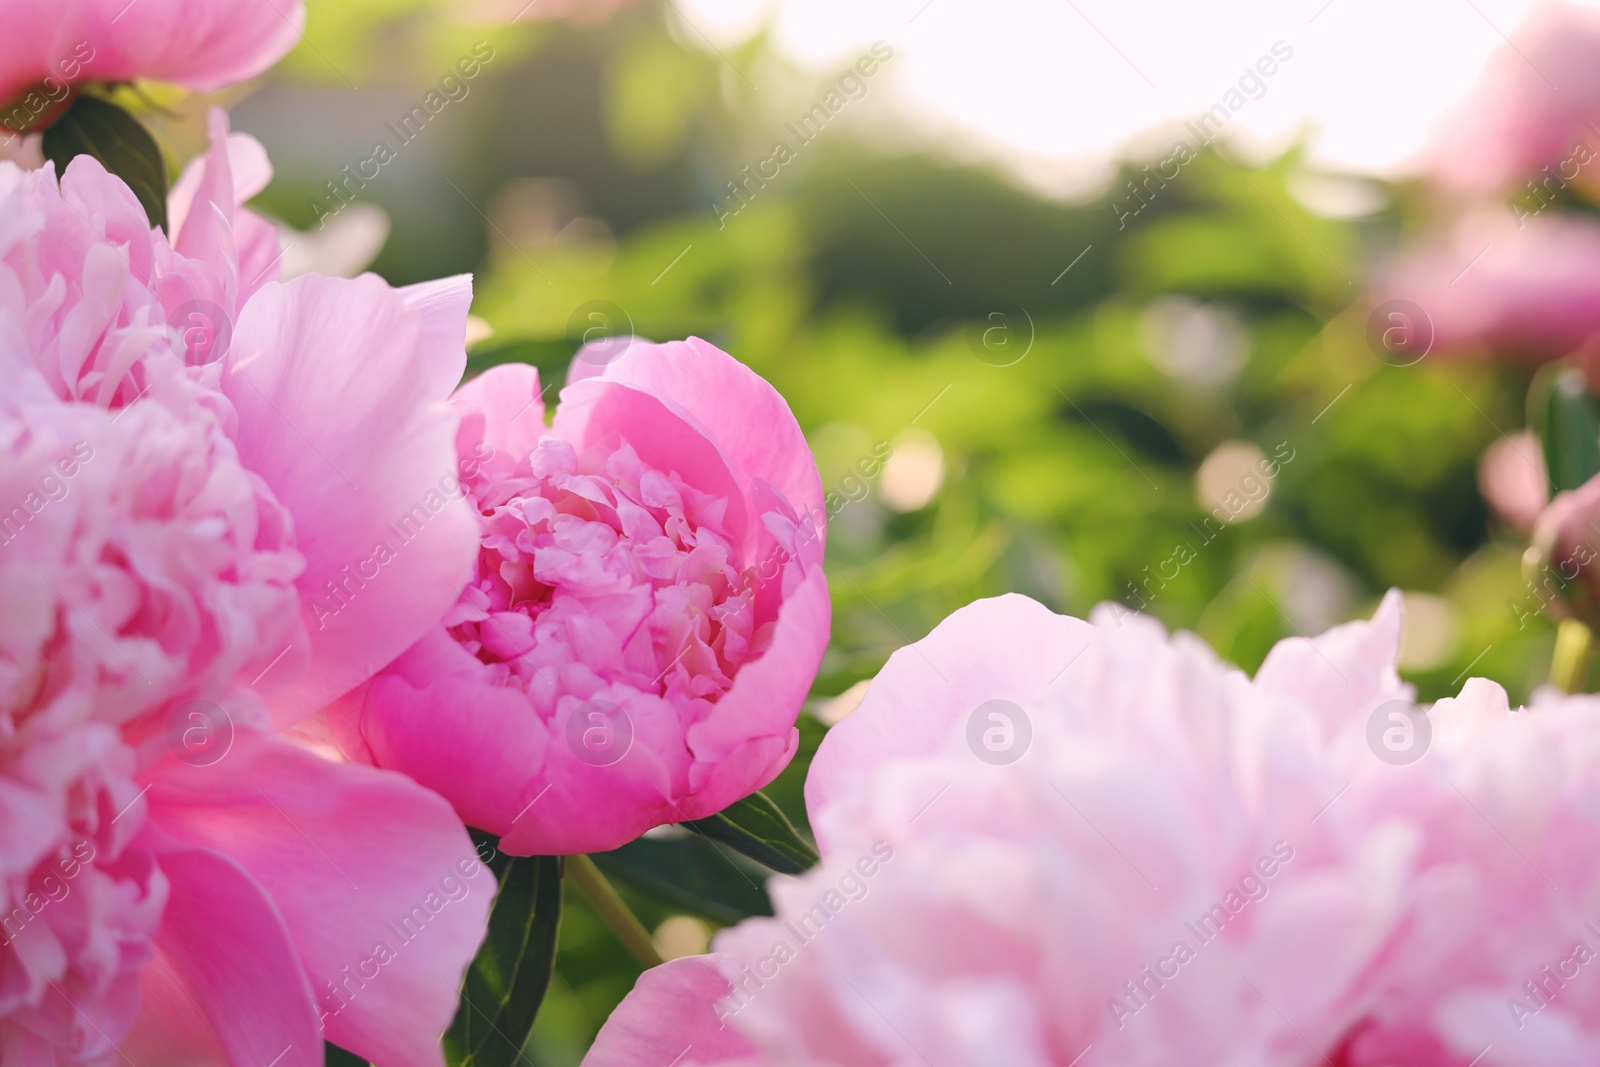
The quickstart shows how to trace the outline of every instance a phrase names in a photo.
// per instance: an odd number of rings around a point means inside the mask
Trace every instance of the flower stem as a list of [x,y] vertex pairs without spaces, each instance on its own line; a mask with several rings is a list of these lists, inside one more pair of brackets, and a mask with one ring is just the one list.
[[621,943],[646,967],[654,967],[666,962],[659,953],[650,934],[588,855],[577,854],[566,857],[566,874],[583,894],[590,905]]
[[1568,618],[1561,621],[1558,628],[1550,675],[1551,683],[1567,693],[1584,691],[1586,687],[1592,638],[1592,633],[1586,624],[1574,618]]

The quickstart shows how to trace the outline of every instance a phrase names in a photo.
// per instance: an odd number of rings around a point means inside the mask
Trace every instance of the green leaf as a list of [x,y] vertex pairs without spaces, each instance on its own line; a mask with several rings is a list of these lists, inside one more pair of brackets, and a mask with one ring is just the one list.
[[[500,887],[489,919],[487,937],[468,971],[457,1014],[443,1041],[448,1065],[452,1067],[506,1067],[525,1059],[521,1052],[552,979],[557,948],[562,898],[562,862],[560,857],[507,857],[496,850],[488,863]],[[475,833],[480,842],[494,840]]]
[[41,141],[44,157],[54,162],[59,176],[75,156],[90,155],[127,184],[144,208],[152,225],[167,229],[168,174],[160,147],[145,127],[129,113],[116,105],[95,97],[79,95],[55,123],[45,130]]
[[1590,394],[1583,373],[1569,367],[1557,367],[1537,377],[1530,391],[1531,419],[1542,442],[1549,478],[1555,492],[1576,489],[1600,472],[1600,403]]
[[325,1067],[369,1067],[368,1062],[365,1058],[356,1055],[330,1042],[325,1042]]
[[628,885],[670,909],[697,915],[719,925],[732,925],[752,916],[772,916],[772,906],[761,884],[764,871],[740,857],[731,857],[703,837],[688,835],[674,839],[640,838],[614,851],[590,854],[597,866],[612,880]]
[[712,840],[721,842],[781,873],[799,875],[818,862],[819,856],[772,800],[758,791],[709,818],[685,822],[686,827]]

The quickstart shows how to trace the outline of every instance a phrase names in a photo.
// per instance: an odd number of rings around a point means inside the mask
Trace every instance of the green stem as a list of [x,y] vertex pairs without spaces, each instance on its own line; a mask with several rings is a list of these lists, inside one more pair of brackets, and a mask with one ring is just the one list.
[[665,962],[659,953],[650,934],[588,855],[577,854],[566,857],[565,873],[582,893],[590,905],[621,943],[647,968],[658,966]]
[[1586,624],[1572,617],[1560,621],[1552,660],[1550,682],[1566,693],[1580,692],[1586,688],[1592,633]]

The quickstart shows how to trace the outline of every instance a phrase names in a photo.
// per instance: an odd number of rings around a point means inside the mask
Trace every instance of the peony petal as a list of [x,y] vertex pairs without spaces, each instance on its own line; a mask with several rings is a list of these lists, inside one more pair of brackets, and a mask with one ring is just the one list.
[[371,1060],[396,1067],[438,1067],[443,1062],[438,1040],[453,1018],[460,981],[481,940],[495,885],[462,825],[442,799],[394,773],[328,761],[274,738],[240,733],[226,757],[210,767],[191,767],[169,760],[150,792],[151,820],[173,838],[199,848],[224,849],[261,885],[283,917],[320,1004],[329,1039]]
[[311,713],[369,677],[435,625],[462,590],[478,547],[478,522],[455,481],[455,414],[430,396],[430,360],[419,343],[426,334],[417,314],[378,278],[370,275],[348,281],[307,276],[263,289],[245,306],[227,356],[223,386],[239,413],[238,448],[242,461],[265,480],[295,517],[297,545],[308,564],[298,584],[312,641],[309,675],[293,681],[264,678],[276,722],[284,726]]
[[158,940],[159,958],[142,973],[144,1004],[123,1052],[132,1062],[200,1066],[206,1050],[221,1048],[233,1065],[274,1063],[279,1067],[315,1067],[322,1063],[322,1044],[312,992],[283,919],[259,883],[226,855],[203,848],[167,848],[160,856],[161,869],[171,882],[171,892]]
[[695,1065],[745,1061],[756,1067],[755,1048],[732,1027],[721,1022],[716,1004],[733,990],[730,984],[706,955],[677,958],[642,974],[632,990],[605,1023],[583,1061],[583,1067],[691,1067]]
[[[481,413],[484,421],[480,440],[513,463],[527,456],[546,432],[544,403],[537,368],[521,363],[508,363],[495,366],[460,386],[452,400],[459,411]],[[463,432],[468,430],[464,419]]]
[[[1004,698],[1024,708],[1063,675],[1075,658],[1100,638],[1085,621],[1057,615],[1025,596],[1008,594],[975,602],[945,618],[927,637],[894,653],[868,689],[857,710],[828,732],[813,762],[804,789],[815,829],[818,814],[875,766],[894,759],[931,754],[945,748],[967,717],[988,701]],[[826,855],[827,845],[819,828],[819,844]]]
[[[761,513],[753,504],[756,481],[766,481],[789,502],[797,514],[821,514],[822,488],[812,454],[786,401],[767,381],[731,356],[699,338],[657,345],[637,340],[595,374],[581,357],[574,361],[574,373],[560,398],[553,429],[580,450],[616,432],[633,445],[645,462],[662,470],[676,469],[703,491],[716,491],[719,479],[696,476],[714,466],[694,446],[712,441],[736,479],[735,489],[746,501],[750,515]],[[652,405],[638,403],[641,396],[652,397],[688,428],[689,433],[671,421],[646,416]]]
[[465,372],[467,356],[465,346],[466,321],[472,300],[472,278],[468,273],[402,287],[398,291],[407,307],[419,315],[422,323],[422,349],[427,361],[430,395],[438,399],[447,399],[456,388]]

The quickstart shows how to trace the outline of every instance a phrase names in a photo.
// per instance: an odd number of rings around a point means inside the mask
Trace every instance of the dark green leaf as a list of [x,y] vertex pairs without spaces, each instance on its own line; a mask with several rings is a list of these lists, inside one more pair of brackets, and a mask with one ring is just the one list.
[[711,817],[684,823],[688,828],[710,839],[721,842],[781,873],[800,874],[818,862],[819,856],[771,799],[758,791]]
[[453,1067],[507,1067],[525,1059],[521,1052],[552,978],[557,947],[562,895],[560,857],[507,857],[496,850],[487,865],[495,873],[499,888],[489,921],[486,939],[468,971],[459,1009],[444,1042],[447,1062]]
[[1537,378],[1530,392],[1530,415],[1542,442],[1549,478],[1555,492],[1575,489],[1600,472],[1600,403],[1589,393],[1584,375],[1572,368],[1554,368]]
[[325,1067],[369,1067],[367,1060],[327,1041],[325,1045]]
[[55,123],[44,131],[41,148],[45,157],[55,163],[58,174],[63,173],[69,162],[78,155],[90,155],[127,184],[144,208],[152,225],[167,229],[168,177],[165,162],[158,143],[136,118],[115,104],[90,96],[80,95]]
[[763,872],[752,863],[747,870],[741,857],[727,855],[703,837],[688,835],[674,839],[641,838],[614,851],[590,854],[598,867],[611,879],[627,885],[671,909],[698,915],[720,925],[732,925],[754,915],[770,916],[773,909],[761,885]]

